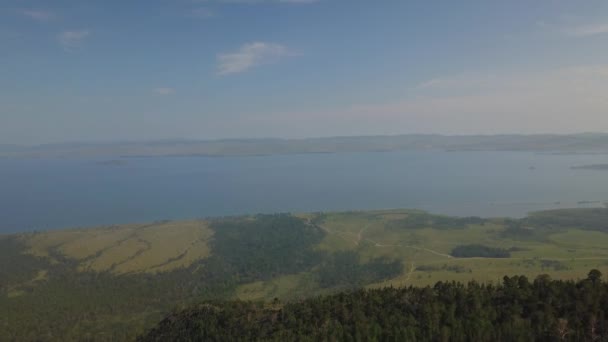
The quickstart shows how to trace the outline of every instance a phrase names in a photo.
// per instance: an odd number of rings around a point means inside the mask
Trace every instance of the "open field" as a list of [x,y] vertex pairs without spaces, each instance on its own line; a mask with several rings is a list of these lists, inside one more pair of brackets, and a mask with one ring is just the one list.
[[206,258],[210,253],[207,243],[213,233],[207,226],[205,222],[197,221],[189,222],[165,222],[143,225],[129,225],[99,228],[24,234],[19,237],[28,248],[26,252],[35,256],[47,257],[53,261],[57,258],[65,258],[78,262],[78,270],[85,271],[102,272],[106,271],[116,274],[168,271],[175,268],[187,267],[196,261]]
[[[532,239],[527,237],[515,238],[504,236],[505,226],[502,219],[487,220],[482,224],[467,225],[463,228],[437,228],[422,225],[414,229],[400,229],[394,221],[406,219],[408,215],[423,213],[414,209],[323,214],[322,223],[318,224],[326,233],[325,237],[315,248],[331,253],[352,250],[361,256],[361,261],[382,257],[401,260],[405,270],[400,276],[367,286],[369,287],[398,286],[421,286],[432,285],[439,281],[471,281],[500,283],[505,275],[521,274],[532,279],[540,274],[547,274],[556,279],[584,279],[589,269],[596,268],[608,274],[608,233],[573,228],[557,228],[551,231],[544,230]],[[253,300],[280,298],[301,298],[304,287],[308,293],[320,294],[327,291],[316,286],[309,272],[240,286],[237,294],[240,299]],[[509,258],[456,258],[450,255],[454,247],[466,244],[481,244],[487,246],[513,250]]]
[[[340,249],[347,243],[366,259],[385,256],[402,260],[406,270],[402,276],[369,286],[404,286],[408,285],[419,286],[431,285],[439,281],[459,281],[500,282],[505,274],[522,274],[533,278],[541,273],[546,273],[556,279],[571,279],[584,278],[590,268],[596,268],[606,272],[608,268],[608,233],[570,228],[544,232],[542,237],[534,240],[505,238],[503,234],[505,227],[500,220],[492,220],[479,225],[470,225],[461,229],[440,229],[422,226],[415,229],[390,228],[393,215],[406,215],[412,211],[393,210],[388,214],[380,212],[352,215],[346,219],[343,214],[328,214],[323,225],[329,234],[321,244],[325,250]],[[514,250],[509,258],[456,258],[449,255],[454,247],[465,244],[481,244],[487,246]]]

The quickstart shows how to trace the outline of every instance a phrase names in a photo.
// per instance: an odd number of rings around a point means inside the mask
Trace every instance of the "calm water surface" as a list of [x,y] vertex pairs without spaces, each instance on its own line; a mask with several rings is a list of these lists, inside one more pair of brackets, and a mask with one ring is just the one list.
[[417,208],[450,215],[505,216],[523,216],[530,211],[550,208],[588,206],[580,201],[608,201],[608,171],[574,170],[570,166],[608,163],[607,155],[547,155],[517,152],[377,152],[371,153],[318,154],[253,157],[206,158],[202,157],[124,159],[125,165],[106,164],[99,160],[28,160],[0,159],[0,233],[169,219],[181,219],[253,213],[295,212],[393,208]]

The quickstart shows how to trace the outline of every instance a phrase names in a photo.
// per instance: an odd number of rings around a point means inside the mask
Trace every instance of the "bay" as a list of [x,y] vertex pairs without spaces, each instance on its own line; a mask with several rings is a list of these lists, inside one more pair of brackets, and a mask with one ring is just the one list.
[[82,159],[0,159],[0,233],[6,233],[76,227],[261,213],[328,211],[405,208],[421,209],[440,214],[491,217],[504,216],[521,217],[530,211],[569,207],[601,206],[608,198],[608,172],[595,170],[571,169],[572,166],[608,163],[608,155],[556,155],[525,152],[371,152],[365,153],[310,154],[245,157],[177,157],[125,158],[117,161]]

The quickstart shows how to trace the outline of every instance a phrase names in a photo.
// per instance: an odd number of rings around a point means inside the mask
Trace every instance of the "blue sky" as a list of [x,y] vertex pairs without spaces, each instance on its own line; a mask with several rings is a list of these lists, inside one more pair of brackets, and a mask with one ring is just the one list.
[[3,0],[0,4],[0,143],[31,144],[76,141],[148,140],[181,138],[202,139],[253,137],[304,137],[350,135],[419,133],[472,134],[608,131],[608,1],[523,1],[287,0],[98,0]]

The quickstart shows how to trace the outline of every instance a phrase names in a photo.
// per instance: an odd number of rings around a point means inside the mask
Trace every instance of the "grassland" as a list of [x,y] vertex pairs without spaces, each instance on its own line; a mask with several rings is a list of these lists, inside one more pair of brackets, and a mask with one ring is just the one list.
[[[316,219],[325,236],[315,249],[331,254],[344,251],[357,252],[363,262],[376,258],[385,257],[402,261],[405,272],[398,277],[368,286],[403,285],[424,286],[440,281],[461,281],[500,282],[504,274],[524,274],[532,277],[540,273],[546,273],[557,279],[583,278],[591,267],[608,271],[608,232],[578,229],[574,227],[538,231],[534,237],[506,237],[504,220],[494,219],[451,229],[422,224],[413,229],[400,227],[399,223],[411,216],[425,214],[415,210],[385,210],[376,211],[295,215],[307,221]],[[25,234],[19,236],[28,248],[27,253],[46,258],[53,262],[59,257],[76,261],[80,271],[110,272],[114,274],[166,272],[178,268],[186,268],[199,260],[209,257],[212,252],[208,244],[214,233],[203,220],[186,222],[164,222],[142,225],[131,225]],[[244,299],[267,299],[277,297],[300,297],[324,291],[317,287],[309,271],[297,274],[282,275],[270,280],[244,284],[236,292],[238,297]],[[465,244],[481,244],[486,246],[513,250],[510,258],[456,258],[449,255],[454,247]]]
[[[402,229],[394,223],[422,212],[412,210],[377,211],[322,214],[320,226],[327,234],[316,248],[332,253],[348,250],[358,253],[363,261],[383,257],[401,260],[404,266],[404,273],[395,278],[369,285],[367,287],[400,286],[421,286],[432,285],[439,281],[474,281],[500,283],[506,274],[519,274],[533,278],[540,274],[547,274],[556,279],[583,279],[592,267],[608,274],[608,236],[606,232],[580,229],[575,226],[550,229],[539,229],[532,237],[526,236],[511,238],[505,237],[505,220],[500,219],[486,220],[481,224],[467,225],[463,228],[448,229],[422,225],[414,229]],[[309,271],[301,274],[241,286],[237,294],[240,299],[253,300],[280,298],[301,298],[304,293],[322,294],[328,290],[316,287]],[[454,247],[466,244],[481,244],[486,246],[513,250],[510,258],[456,258],[449,255]]]
[[[500,283],[505,275],[524,275],[532,279],[541,274],[548,274],[554,279],[584,279],[591,268],[608,274],[608,215],[608,209],[582,209],[538,213],[522,220],[442,217],[415,210],[389,210],[243,217],[202,221],[166,222],[31,233],[0,237],[0,327],[22,324],[1,337],[25,337],[19,334],[30,329],[33,333],[52,331],[66,340],[85,331],[112,332],[120,339],[150,326],[167,311],[202,299],[297,300],[359,286],[374,288],[388,286],[426,286],[441,281],[471,281]],[[453,257],[455,247],[475,245],[508,252],[508,257]],[[46,323],[38,330],[35,320],[42,320]],[[62,314],[65,325],[52,317]],[[374,273],[375,266],[383,270]]]
[[[533,240],[505,238],[503,234],[505,227],[500,220],[492,220],[480,225],[470,225],[463,229],[440,229],[429,227],[422,227],[412,230],[388,229],[390,221],[385,214],[373,213],[367,216],[359,215],[359,222],[353,222],[349,232],[358,234],[357,227],[361,227],[360,245],[356,247],[359,252],[369,258],[380,256],[389,256],[402,259],[408,270],[400,277],[369,286],[382,286],[386,285],[401,286],[407,285],[420,286],[433,284],[438,281],[463,281],[474,280],[482,282],[501,282],[504,274],[523,274],[532,278],[541,273],[546,273],[556,279],[569,279],[584,278],[591,267],[604,271],[608,270],[608,234],[604,232],[582,230],[574,228],[545,231],[542,237]],[[480,244],[492,247],[514,249],[510,258],[455,258],[450,255],[451,250],[457,246],[466,244]],[[344,229],[339,215],[329,215],[325,225],[330,233],[335,229]]]
[[[462,281],[499,282],[504,274],[521,274],[533,276],[539,273],[546,273],[557,279],[583,278],[589,268],[608,269],[608,233],[572,228],[546,231],[532,238],[513,239],[504,236],[504,220],[496,219],[458,229],[437,228],[422,225],[414,229],[399,229],[398,222],[423,212],[412,210],[385,210],[381,211],[324,213],[318,226],[327,233],[316,249],[329,253],[353,251],[359,254],[363,261],[381,257],[402,260],[406,271],[400,276],[372,286],[401,285],[425,286],[440,281]],[[58,256],[77,261],[80,270],[119,274],[145,272],[152,273],[187,267],[212,254],[207,242],[213,237],[213,231],[203,221],[165,222],[143,225],[131,225],[25,234],[19,236],[28,247],[27,253],[54,261]],[[276,297],[304,296],[316,287],[307,271],[301,274],[281,276],[271,280],[243,285],[236,293],[243,299],[266,299]],[[502,260],[497,258],[455,258],[450,255],[451,249],[464,244],[481,244],[491,247],[514,249],[510,258]],[[300,219],[310,220],[318,216],[314,214],[299,214]],[[554,261],[553,266],[548,266],[548,261]]]
[[82,271],[107,272],[118,274],[146,272],[152,273],[187,267],[196,261],[206,258],[211,254],[207,243],[213,234],[204,221],[188,221],[186,222],[164,222],[142,225],[130,225],[62,231],[53,231],[20,235],[20,238],[28,248],[26,252],[32,255],[49,258],[53,262],[57,262],[57,258],[69,259],[78,263],[78,269]]

